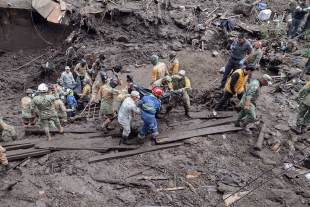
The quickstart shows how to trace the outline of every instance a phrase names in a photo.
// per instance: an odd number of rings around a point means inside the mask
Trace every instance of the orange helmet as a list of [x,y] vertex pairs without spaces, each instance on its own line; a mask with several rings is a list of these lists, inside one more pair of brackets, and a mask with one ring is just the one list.
[[153,96],[154,94],[157,98],[158,97],[162,96],[163,92],[163,89],[159,87],[154,87],[152,90]]

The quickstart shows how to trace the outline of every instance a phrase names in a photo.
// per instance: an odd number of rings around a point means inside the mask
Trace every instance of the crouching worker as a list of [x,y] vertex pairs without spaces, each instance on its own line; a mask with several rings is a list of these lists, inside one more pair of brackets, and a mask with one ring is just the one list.
[[2,137],[3,131],[8,131],[10,135],[14,142],[17,138],[17,135],[15,130],[14,127],[11,126],[6,124],[3,120],[3,116],[0,115],[0,142],[3,142],[4,141]]
[[10,168],[8,162],[5,152],[6,152],[6,149],[4,148],[0,145],[0,159],[1,165],[2,165],[4,166],[6,171]]
[[132,91],[130,95],[130,97],[128,97],[122,102],[118,115],[118,121],[123,128],[122,137],[122,142],[126,144],[132,144],[128,138],[129,135],[131,131],[131,123],[132,119],[136,114],[140,114],[140,108],[138,108],[136,104],[140,97],[138,91]]
[[68,107],[71,111],[70,112],[70,121],[73,121],[75,116],[75,112],[77,104],[77,102],[74,96],[74,94],[73,90],[69,89],[68,90],[68,94],[67,99]]
[[55,110],[59,119],[60,123],[65,126],[67,122],[67,112],[71,112],[76,109],[72,108],[74,109],[66,109],[65,105],[61,99],[59,97],[56,101],[55,99],[54,106]]
[[141,131],[140,131],[136,140],[136,144],[142,144],[144,141],[145,136],[150,130],[152,133],[152,138],[156,138],[157,137],[159,133],[158,134],[157,122],[155,116],[156,112],[159,112],[160,108],[160,103],[158,99],[158,98],[162,96],[163,92],[162,88],[156,87],[155,86],[152,90],[152,94],[150,95],[145,96],[138,102],[138,106],[142,108],[141,117],[142,121],[143,120],[144,124]]

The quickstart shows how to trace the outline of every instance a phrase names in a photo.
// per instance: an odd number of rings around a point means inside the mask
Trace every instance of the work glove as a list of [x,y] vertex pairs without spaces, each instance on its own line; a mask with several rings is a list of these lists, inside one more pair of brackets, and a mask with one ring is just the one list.
[[2,153],[5,153],[6,151],[6,149],[2,147]]
[[72,107],[71,111],[72,109],[72,112],[76,111],[75,107]]
[[245,59],[241,59],[243,60],[240,60],[239,64],[243,65],[245,61]]

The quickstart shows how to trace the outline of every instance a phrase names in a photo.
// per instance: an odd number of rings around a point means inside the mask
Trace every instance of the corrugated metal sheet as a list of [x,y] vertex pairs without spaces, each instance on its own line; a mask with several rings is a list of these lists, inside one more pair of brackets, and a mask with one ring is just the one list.
[[31,9],[31,0],[0,0],[0,8],[6,8],[23,9]]
[[62,19],[66,11],[61,11],[61,8],[59,4],[58,3],[52,12],[51,12],[47,18],[48,21],[55,23],[60,23],[61,17]]
[[47,18],[49,15],[58,4],[50,0],[33,0],[32,3],[33,8],[45,18]]

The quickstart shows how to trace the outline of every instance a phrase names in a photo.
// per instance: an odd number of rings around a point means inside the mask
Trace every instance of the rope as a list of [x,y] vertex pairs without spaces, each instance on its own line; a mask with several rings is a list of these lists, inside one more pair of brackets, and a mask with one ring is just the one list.
[[[305,150],[310,147],[310,145],[307,146],[301,150],[297,152],[293,155],[282,162],[273,167],[268,170],[264,172],[248,183],[244,186],[239,189],[223,200],[220,201],[216,204],[212,206],[216,207],[220,205],[220,204],[226,200],[231,197],[235,194],[239,192],[247,187],[251,184],[258,180],[260,178],[264,175],[270,172],[274,169],[280,166],[281,165],[282,165],[289,160],[293,158],[300,153],[301,153]],[[245,197],[247,195],[246,193]],[[252,192],[251,190],[250,192]]]

